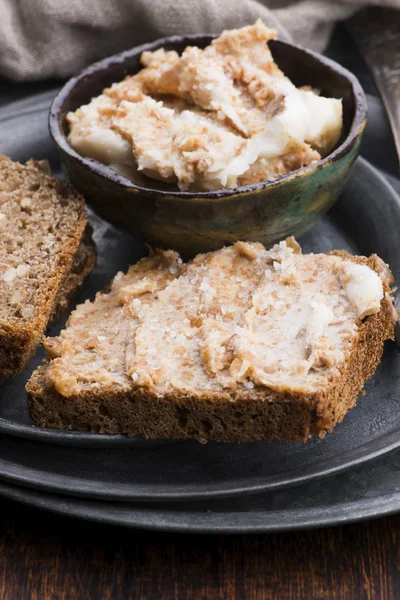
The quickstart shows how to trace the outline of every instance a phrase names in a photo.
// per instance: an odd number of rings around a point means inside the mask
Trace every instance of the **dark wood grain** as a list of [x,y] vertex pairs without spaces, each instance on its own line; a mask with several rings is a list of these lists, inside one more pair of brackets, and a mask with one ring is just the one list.
[[275,535],[221,536],[203,536],[151,533],[83,522],[46,513],[6,501],[0,501],[0,600],[93,600],[139,599],[144,600],[242,600],[297,600],[302,599],[379,600],[400,598],[400,516],[337,528]]

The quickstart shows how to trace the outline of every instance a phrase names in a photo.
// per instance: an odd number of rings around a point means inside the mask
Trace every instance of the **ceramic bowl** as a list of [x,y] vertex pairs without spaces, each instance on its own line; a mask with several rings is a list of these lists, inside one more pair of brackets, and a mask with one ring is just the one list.
[[189,35],[161,39],[132,49],[97,62],[66,83],[52,103],[49,120],[50,132],[59,150],[71,182],[86,198],[99,215],[115,224],[131,231],[153,246],[175,249],[186,257],[199,252],[212,250],[239,240],[259,241],[268,246],[290,235],[298,236],[313,226],[319,216],[330,208],[342,190],[358,153],[362,134],[366,121],[367,102],[362,89],[356,77],[332,60],[292,44],[273,40],[269,45],[274,58],[281,69],[297,86],[310,85],[320,90],[324,96],[342,98],[344,123],[342,138],[337,147],[331,154],[314,164],[289,173],[275,181],[209,192],[181,192],[176,186],[161,184],[139,174],[135,182],[128,180],[100,162],[80,156],[67,142],[68,126],[66,120],[67,113],[88,102],[105,88],[140,69],[140,56],[143,51],[163,47],[181,52],[188,45],[207,46],[214,37],[210,35]]

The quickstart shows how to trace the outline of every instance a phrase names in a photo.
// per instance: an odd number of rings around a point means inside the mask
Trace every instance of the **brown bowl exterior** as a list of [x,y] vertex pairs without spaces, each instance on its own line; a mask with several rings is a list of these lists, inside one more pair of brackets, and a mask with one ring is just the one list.
[[189,44],[205,47],[214,36],[187,36],[161,39],[151,44],[144,45],[96,63],[68,82],[54,100],[50,113],[50,132],[59,149],[71,181],[101,216],[141,237],[152,246],[177,249],[184,257],[215,249],[238,240],[260,241],[267,247],[291,234],[297,236],[312,227],[319,216],[332,206],[344,186],[357,155],[366,119],[366,99],[361,87],[354,76],[331,60],[291,44],[277,41],[269,43],[276,62],[296,85],[310,85],[321,90],[322,94],[343,99],[344,134],[338,148],[327,157],[316,163],[288,174],[278,180],[234,189],[195,193],[181,192],[172,186],[161,189],[151,188],[154,182],[143,177],[135,184],[99,162],[81,157],[69,145],[66,138],[67,131],[66,114],[89,101],[107,86],[140,69],[140,55],[145,50],[153,50],[162,46],[180,52]]

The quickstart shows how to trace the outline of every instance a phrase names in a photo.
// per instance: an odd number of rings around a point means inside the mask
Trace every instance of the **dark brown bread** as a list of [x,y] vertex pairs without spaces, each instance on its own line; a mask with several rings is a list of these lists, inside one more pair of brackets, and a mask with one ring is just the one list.
[[[21,371],[39,343],[57,302],[64,306],[73,290],[83,279],[88,269],[93,267],[92,252],[85,242],[79,249],[87,223],[87,215],[82,197],[68,184],[43,172],[41,164],[30,161],[24,166],[4,156],[0,156],[0,368],[0,380]],[[74,259],[76,263],[75,271],[67,281]]]
[[[304,441],[315,435],[322,437],[336,425],[355,404],[366,382],[373,374],[381,358],[384,341],[393,337],[393,307],[389,294],[384,295],[379,313],[367,317],[359,324],[359,334],[344,368],[341,373],[329,381],[323,391],[307,395],[272,391],[267,388],[258,388],[248,391],[214,393],[210,396],[197,394],[195,389],[191,394],[169,394],[162,397],[141,389],[122,390],[113,392],[94,385],[83,393],[66,397],[60,395],[46,377],[46,365],[39,368],[33,375],[27,386],[29,411],[35,423],[40,426],[114,434],[124,433],[152,438],[195,438],[202,442],[209,440],[224,441],[251,441],[255,440]],[[381,275],[387,293],[392,278],[389,271],[382,273],[384,266],[379,257],[352,257],[346,253],[337,252],[338,255],[369,266]]]

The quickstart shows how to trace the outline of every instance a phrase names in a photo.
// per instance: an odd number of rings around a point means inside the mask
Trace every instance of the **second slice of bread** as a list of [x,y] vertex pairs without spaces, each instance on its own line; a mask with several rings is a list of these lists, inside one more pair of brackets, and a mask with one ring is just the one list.
[[[40,164],[30,160],[25,166],[4,156],[0,156],[0,380],[13,375],[22,369],[39,343],[52,314],[67,304],[67,300],[93,266],[95,255],[92,242],[82,240],[87,224],[87,215],[82,197],[67,183],[45,173]],[[71,270],[75,260],[75,267]]]

